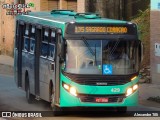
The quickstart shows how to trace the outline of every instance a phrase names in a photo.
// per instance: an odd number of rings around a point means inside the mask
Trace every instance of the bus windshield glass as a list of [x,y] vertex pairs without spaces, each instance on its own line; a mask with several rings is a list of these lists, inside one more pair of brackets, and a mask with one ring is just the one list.
[[66,50],[66,61],[65,72],[69,73],[78,74],[88,74],[107,75],[123,75],[132,74],[138,72],[140,61],[138,45],[138,40],[131,41],[131,40],[81,40],[66,40],[67,45]]

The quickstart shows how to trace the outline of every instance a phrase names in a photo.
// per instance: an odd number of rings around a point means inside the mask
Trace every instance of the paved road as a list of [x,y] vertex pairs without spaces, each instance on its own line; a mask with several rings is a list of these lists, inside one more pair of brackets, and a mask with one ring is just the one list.
[[[37,101],[32,104],[28,104],[25,97],[25,92],[20,89],[17,88],[14,81],[12,76],[0,75],[0,111],[49,111],[51,110],[50,107],[49,103],[48,103],[44,101]],[[93,113],[85,114],[80,114],[80,115],[76,113],[74,115],[68,114],[64,116],[60,117],[56,118],[58,117],[51,118],[56,120],[58,119],[61,120],[67,119],[72,120],[86,119],[88,120],[101,119],[99,120],[104,119],[110,118],[111,120],[118,119],[116,118],[120,115],[109,114],[103,113],[99,112],[101,113],[97,113],[91,114]],[[132,111],[160,111],[160,108],[148,107],[140,105],[137,107],[131,107],[127,110]],[[129,117],[125,118],[124,119],[128,120],[131,115],[129,112],[125,115]],[[131,119],[135,119],[137,118],[131,117]],[[112,116],[117,116],[114,118],[112,118]],[[157,118],[153,119],[156,120]],[[45,119],[44,117],[43,119]],[[50,117],[49,119],[51,119]],[[9,120],[11,120],[10,118]],[[0,119],[1,120],[1,117]]]

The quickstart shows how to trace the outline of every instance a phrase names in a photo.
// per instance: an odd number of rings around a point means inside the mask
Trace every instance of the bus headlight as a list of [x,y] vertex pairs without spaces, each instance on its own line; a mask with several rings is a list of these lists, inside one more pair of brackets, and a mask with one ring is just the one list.
[[69,90],[70,86],[66,84],[63,84],[63,87],[67,90]]
[[126,96],[128,96],[132,94],[133,93],[133,89],[132,88],[128,88],[126,94]]
[[76,88],[69,85],[65,83],[62,84],[62,85],[65,90],[66,90],[71,94],[75,96],[77,96],[77,92]]
[[133,89],[134,91],[138,89],[138,85],[137,84],[133,86]]
[[70,90],[69,91],[72,95],[77,96],[77,92],[75,88],[74,87],[70,87]]
[[135,92],[138,88],[138,85],[137,84],[135,85],[134,86],[127,89],[126,96],[128,96]]

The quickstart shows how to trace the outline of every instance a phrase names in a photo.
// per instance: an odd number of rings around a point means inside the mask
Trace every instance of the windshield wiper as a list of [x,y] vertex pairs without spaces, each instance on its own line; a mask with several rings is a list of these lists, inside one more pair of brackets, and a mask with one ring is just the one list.
[[117,40],[112,50],[110,51],[109,55],[110,59],[117,48],[118,45],[120,41],[120,39],[117,39]]
[[96,51],[96,43],[95,45],[95,64],[97,67],[97,63],[96,56],[97,58]]
[[87,41],[85,40],[83,40],[83,41],[90,52],[94,57],[95,55],[94,51],[90,48],[90,47]]
[[96,53],[96,43],[95,46],[95,51],[91,49],[87,41],[85,40],[83,40],[83,41],[88,49],[92,55],[93,56],[95,57],[95,65],[97,65],[97,63],[96,56],[97,58]]

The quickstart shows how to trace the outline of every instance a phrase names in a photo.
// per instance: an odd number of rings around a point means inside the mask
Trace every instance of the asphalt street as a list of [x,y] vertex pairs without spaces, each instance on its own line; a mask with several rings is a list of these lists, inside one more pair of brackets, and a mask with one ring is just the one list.
[[[13,76],[1,75],[0,76],[0,112],[7,111],[51,111],[50,105],[49,103],[42,100],[38,101],[35,100],[32,104],[28,104],[26,99],[25,96],[25,92],[22,90],[17,88],[17,87],[13,78]],[[66,114],[61,117],[57,117],[51,116],[52,118],[53,119],[60,120],[66,119],[70,120],[74,119],[79,120],[79,119],[83,120],[84,119],[91,120],[97,119],[99,120],[109,118],[112,120],[116,119],[118,117],[123,118],[127,120],[131,119],[135,119],[138,117],[133,117],[130,113],[130,111],[135,111],[135,112],[146,111],[147,114],[147,111],[160,111],[160,108],[143,106],[144,105],[140,105],[136,107],[129,107],[128,111],[129,111],[127,114],[121,116],[122,115],[116,115],[116,113],[111,114],[109,113],[100,112],[94,113],[89,112],[89,113],[80,114],[76,112],[75,114],[74,112],[72,113]],[[10,118],[0,118],[0,120],[13,120]],[[154,120],[158,118],[157,116]],[[127,117],[122,117],[122,116],[126,116]],[[48,118],[48,119],[52,119],[50,118]],[[42,118],[45,119],[46,119],[46,118]]]

